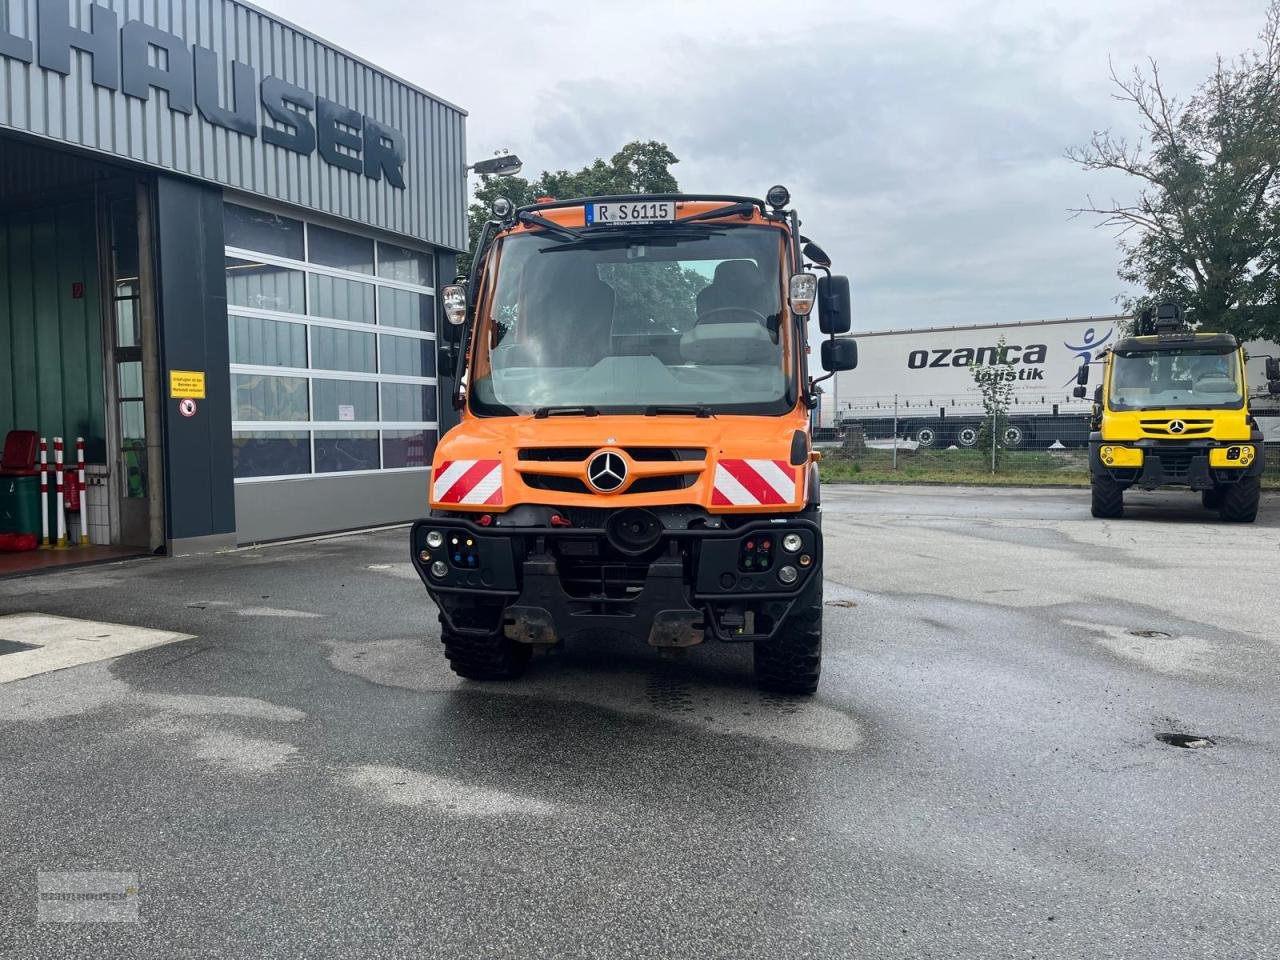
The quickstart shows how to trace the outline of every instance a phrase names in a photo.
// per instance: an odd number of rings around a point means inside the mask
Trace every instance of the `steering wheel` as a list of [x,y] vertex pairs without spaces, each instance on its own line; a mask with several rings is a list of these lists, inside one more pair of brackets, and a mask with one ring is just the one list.
[[719,314],[740,315],[750,322],[755,322],[767,327],[770,321],[766,315],[750,308],[733,306],[729,306],[710,309],[697,317],[697,324],[712,322],[733,322],[729,320],[710,320]]

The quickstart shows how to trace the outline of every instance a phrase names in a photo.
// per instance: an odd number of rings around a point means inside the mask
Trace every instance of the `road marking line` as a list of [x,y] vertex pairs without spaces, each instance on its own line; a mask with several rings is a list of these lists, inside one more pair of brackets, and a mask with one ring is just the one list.
[[75,666],[114,658],[128,653],[195,638],[191,635],[139,627],[40,614],[14,614],[0,617],[0,638],[33,645],[35,649],[0,655],[0,684]]

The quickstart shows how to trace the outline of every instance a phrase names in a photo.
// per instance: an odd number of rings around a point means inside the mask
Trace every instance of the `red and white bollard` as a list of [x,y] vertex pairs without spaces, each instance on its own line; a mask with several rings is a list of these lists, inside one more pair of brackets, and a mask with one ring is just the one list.
[[48,475],[48,441],[42,437],[39,442],[40,454],[41,521],[42,527],[42,546],[46,548],[50,547],[49,502]]
[[89,530],[89,513],[87,503],[84,444],[84,437],[78,437],[76,441],[77,451],[77,456],[79,503],[80,547],[86,547],[90,545]]
[[63,439],[55,436],[54,441],[56,489],[56,512],[57,534],[56,549],[64,549],[68,547],[64,491],[64,473],[63,466],[64,462]]

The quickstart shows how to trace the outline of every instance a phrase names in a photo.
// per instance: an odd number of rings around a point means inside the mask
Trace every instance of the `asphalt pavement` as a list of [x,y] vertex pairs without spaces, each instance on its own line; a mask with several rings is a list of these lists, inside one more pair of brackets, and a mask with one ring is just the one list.
[[[621,643],[580,644],[535,662],[525,681],[494,686],[457,681],[446,668],[432,608],[409,565],[405,529],[178,560],[141,560],[0,582],[0,615],[42,614],[146,629],[148,649],[0,684],[0,957],[664,957],[1247,958],[1280,956],[1280,498],[1269,495],[1257,525],[1220,524],[1188,494],[1131,495],[1126,520],[1091,520],[1086,491],[843,486],[826,495],[826,657],[819,695],[799,701],[755,692],[748,648],[706,644],[675,660]],[[110,871],[132,876],[137,922],[40,922],[37,878],[48,872]]]

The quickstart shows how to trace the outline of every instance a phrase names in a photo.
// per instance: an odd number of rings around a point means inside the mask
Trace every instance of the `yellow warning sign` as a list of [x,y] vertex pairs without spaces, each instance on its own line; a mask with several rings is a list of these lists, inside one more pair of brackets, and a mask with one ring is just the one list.
[[178,399],[206,399],[206,386],[205,373],[201,371],[190,371],[170,370],[170,388],[171,398]]

